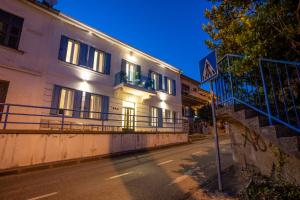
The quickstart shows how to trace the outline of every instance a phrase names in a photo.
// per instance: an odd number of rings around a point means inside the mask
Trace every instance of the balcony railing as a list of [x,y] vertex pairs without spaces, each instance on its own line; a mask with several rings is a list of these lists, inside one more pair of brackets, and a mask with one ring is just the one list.
[[227,55],[218,63],[219,71],[219,76],[214,82],[214,88],[217,98],[217,104],[222,106],[230,104],[242,104],[256,111],[262,115],[268,117],[270,125],[278,123],[288,127],[296,132],[300,133],[300,95],[299,91],[300,85],[300,62],[293,62],[265,59],[259,59],[256,65],[249,67],[249,69],[242,72],[239,71],[239,65],[244,58],[242,56],[234,55]]
[[131,79],[125,74],[127,73],[122,72],[118,72],[115,76],[115,86],[122,84],[124,84],[148,91],[153,92],[155,92],[154,87],[154,85],[153,80],[148,77],[140,75],[141,76],[134,77]]
[[[0,114],[1,118],[0,123],[0,129],[7,130],[72,130],[83,131],[110,132],[152,132],[157,133],[161,132],[176,133],[180,133],[188,131],[183,127],[188,127],[187,121],[185,119],[176,117],[168,118],[163,118],[140,115],[126,115],[119,113],[111,113],[95,112],[79,110],[62,109],[40,106],[13,104],[6,104],[0,103],[0,105],[4,110]],[[96,113],[100,116],[106,116],[104,117],[95,118],[85,117],[74,117],[66,115],[67,111],[72,112],[79,112],[81,116],[85,116],[84,113],[88,112],[89,114]],[[62,111],[61,114],[49,114],[52,109]]]

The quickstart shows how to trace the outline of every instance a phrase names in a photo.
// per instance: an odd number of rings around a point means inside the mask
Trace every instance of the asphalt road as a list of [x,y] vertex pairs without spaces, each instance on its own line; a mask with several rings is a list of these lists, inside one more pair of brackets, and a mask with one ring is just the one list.
[[[25,200],[50,199],[48,200],[61,199],[81,199],[92,200],[96,199],[111,200],[141,199],[142,200],[168,200],[187,199],[189,191],[191,193],[196,190],[199,185],[216,174],[214,144],[212,139],[206,139],[192,144],[183,145],[154,151],[111,158],[107,158],[96,161],[83,163],[76,165],[50,169],[10,176],[0,177],[0,200],[11,200],[16,199]],[[229,140],[221,137],[220,142],[222,169],[229,167],[232,163]]]

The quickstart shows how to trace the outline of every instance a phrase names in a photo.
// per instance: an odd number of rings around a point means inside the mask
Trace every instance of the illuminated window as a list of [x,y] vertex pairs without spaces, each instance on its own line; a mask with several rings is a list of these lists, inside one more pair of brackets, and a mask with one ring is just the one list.
[[154,107],[151,107],[151,126],[156,127],[158,123],[158,108]]
[[152,73],[151,76],[151,78],[153,82],[153,88],[154,90],[158,90],[159,88],[159,77],[157,73]]
[[172,94],[173,88],[172,84],[172,80],[171,79],[167,79],[167,92],[168,94]]
[[71,63],[76,65],[78,64],[79,56],[79,52],[80,46],[79,42],[69,39],[68,40],[66,56],[66,62]]
[[67,116],[72,116],[72,112],[74,100],[74,90],[63,88],[62,88],[60,92],[60,97],[59,104],[60,114],[64,113],[62,109],[66,109],[64,114]]
[[165,110],[165,122],[170,123],[172,123],[173,122],[174,114],[173,112],[169,110]]
[[90,104],[90,111],[89,115],[90,115],[89,117],[93,119],[98,119],[100,118],[101,106],[101,96],[97,95],[91,95]]
[[94,55],[93,70],[96,71],[103,73],[104,73],[104,66],[105,62],[104,61],[104,57],[105,57],[103,52],[96,50],[95,49]]
[[134,82],[136,79],[137,68],[136,65],[128,62],[126,64],[126,71],[127,81],[130,82]]

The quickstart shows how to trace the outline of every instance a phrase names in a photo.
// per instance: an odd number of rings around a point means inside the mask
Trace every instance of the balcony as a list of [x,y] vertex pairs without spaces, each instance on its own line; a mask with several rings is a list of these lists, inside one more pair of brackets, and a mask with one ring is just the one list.
[[124,72],[118,72],[115,76],[115,85],[114,89],[120,89],[124,92],[135,95],[144,97],[147,96],[152,96],[156,95],[156,91],[153,88],[153,82],[149,77],[143,76],[138,76],[138,78],[130,79],[129,78]]

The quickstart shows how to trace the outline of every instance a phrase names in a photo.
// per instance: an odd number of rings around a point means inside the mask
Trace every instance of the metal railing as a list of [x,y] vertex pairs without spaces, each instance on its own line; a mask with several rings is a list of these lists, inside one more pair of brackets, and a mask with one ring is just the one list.
[[267,59],[259,59],[256,64],[251,63],[245,64],[243,56],[235,55],[226,55],[218,62],[219,72],[219,76],[214,82],[214,88],[217,98],[217,105],[236,104],[242,104],[256,111],[262,115],[267,117],[270,125],[278,123],[288,127],[297,132],[300,132],[300,63]]
[[[31,130],[35,129],[42,130],[82,130],[108,132],[143,132],[184,132],[183,128],[186,121],[186,119],[178,118],[174,116],[169,118],[163,117],[164,118],[140,115],[127,115],[116,113],[110,113],[86,111],[80,110],[62,109],[40,106],[13,104],[5,104],[1,103],[0,106],[3,110],[0,114],[1,119],[0,124],[4,130],[7,129],[16,129]],[[71,115],[75,112],[79,112],[81,116],[76,118]],[[88,116],[100,116],[96,118],[84,117],[86,112],[88,112]],[[57,110],[59,114],[50,114],[52,110]],[[163,123],[160,123],[162,119]]]
[[127,73],[120,71],[122,72],[118,72],[115,76],[115,86],[120,84],[123,83],[134,86],[140,88],[150,91],[155,92],[153,80],[151,78],[144,76],[140,75],[132,78],[131,79],[125,74]]

